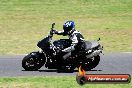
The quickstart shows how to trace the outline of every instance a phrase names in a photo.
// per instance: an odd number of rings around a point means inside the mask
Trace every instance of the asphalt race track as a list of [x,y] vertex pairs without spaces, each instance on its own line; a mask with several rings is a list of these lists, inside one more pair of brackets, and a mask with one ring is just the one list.
[[[79,72],[78,71],[77,68],[74,73],[57,73],[55,69],[51,70],[44,68],[44,65],[40,70],[36,71],[26,71],[22,68],[21,64],[22,58],[25,56],[23,55],[18,55],[14,56],[0,56],[0,77],[7,77],[24,76],[54,76],[75,75]],[[106,53],[108,54],[101,55],[101,60],[98,66],[90,71],[88,71],[85,73],[92,74],[111,74],[109,73],[118,74],[132,74],[132,53]]]

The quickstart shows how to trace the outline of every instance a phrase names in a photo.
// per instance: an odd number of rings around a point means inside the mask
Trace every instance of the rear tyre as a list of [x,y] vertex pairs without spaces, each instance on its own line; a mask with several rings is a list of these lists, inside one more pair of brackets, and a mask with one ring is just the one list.
[[45,62],[45,58],[41,56],[43,55],[37,52],[33,52],[35,53],[31,53],[24,57],[22,61],[22,67],[27,71],[35,71],[39,69],[43,66]]
[[96,56],[95,56],[92,58],[88,59],[82,63],[82,68],[85,70],[90,70],[94,68],[98,65],[100,60],[100,56],[98,55]]

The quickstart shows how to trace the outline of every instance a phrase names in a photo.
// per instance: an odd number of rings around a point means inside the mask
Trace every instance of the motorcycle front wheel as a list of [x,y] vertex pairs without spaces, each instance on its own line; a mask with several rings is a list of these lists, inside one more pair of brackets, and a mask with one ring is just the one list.
[[45,61],[45,59],[41,56],[39,55],[41,54],[35,53],[31,53],[29,54],[23,58],[22,63],[22,67],[27,71],[34,71],[39,69],[44,65]]

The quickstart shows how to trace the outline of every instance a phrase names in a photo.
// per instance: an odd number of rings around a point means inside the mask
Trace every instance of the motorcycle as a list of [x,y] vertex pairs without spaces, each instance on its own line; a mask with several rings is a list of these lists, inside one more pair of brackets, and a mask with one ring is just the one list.
[[63,50],[65,48],[69,47],[71,43],[69,40],[70,39],[62,39],[54,41],[52,40],[55,23],[53,23],[50,31],[49,35],[40,41],[39,41],[37,45],[40,49],[40,50],[36,52],[32,52],[23,58],[22,63],[22,67],[27,71],[32,71],[40,69],[43,65],[47,68],[50,69],[57,69],[58,72],[62,71],[69,72],[74,72],[75,67],[76,68],[79,68],[79,66],[83,66],[81,67],[85,70],[90,70],[96,67],[99,63],[100,59],[100,55],[102,52],[103,48],[98,41],[100,40],[100,38],[96,41],[85,41],[85,50],[81,51],[77,52],[79,53],[74,53],[73,51],[72,55],[69,58],[65,60],[62,58],[66,53],[60,51]]

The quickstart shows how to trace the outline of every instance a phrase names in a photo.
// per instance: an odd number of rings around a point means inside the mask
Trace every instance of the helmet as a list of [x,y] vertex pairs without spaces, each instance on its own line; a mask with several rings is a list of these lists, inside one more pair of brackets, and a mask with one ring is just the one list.
[[74,21],[66,21],[63,26],[64,33],[67,34],[69,34],[67,33],[75,29],[75,26]]

